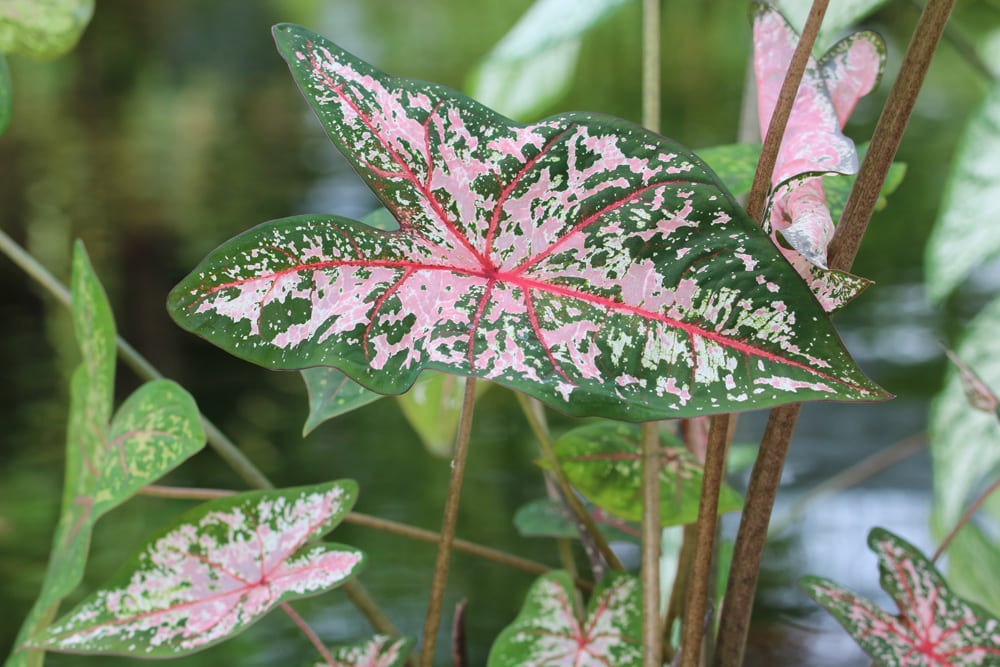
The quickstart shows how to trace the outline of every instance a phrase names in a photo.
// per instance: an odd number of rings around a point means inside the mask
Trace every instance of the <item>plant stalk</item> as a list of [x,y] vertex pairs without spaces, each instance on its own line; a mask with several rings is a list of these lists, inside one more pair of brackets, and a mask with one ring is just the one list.
[[976,500],[968,507],[959,520],[942,542],[931,558],[931,562],[936,562],[943,554],[947,549],[963,527],[967,525],[985,502],[1000,486],[1000,478],[998,478],[976,498]]
[[711,593],[712,557],[717,529],[719,495],[725,475],[725,465],[734,418],[730,413],[712,416],[709,431],[703,481],[697,522],[694,555],[692,561],[682,631],[680,667],[699,667],[709,598]]
[[642,35],[642,109],[643,125],[648,129],[658,133],[660,129],[661,94],[660,85],[660,0],[643,0]]
[[466,379],[464,398],[452,467],[451,475],[443,518],[437,559],[430,593],[427,616],[424,627],[419,663],[420,667],[433,667],[434,652],[441,616],[443,603],[455,533],[462,486],[468,453],[475,402],[475,391],[476,379],[471,376]]
[[611,549],[603,535],[597,527],[593,518],[584,506],[566,478],[553,449],[548,431],[541,422],[533,407],[537,402],[517,391],[516,396],[529,423],[539,443],[543,458],[547,465],[567,507],[569,507],[578,526],[583,528],[581,538],[586,548],[589,540],[592,548],[598,551],[597,555],[588,554],[592,560],[598,555],[604,559],[610,568],[620,571],[624,569],[618,558]]
[[665,643],[664,648],[664,658],[672,664],[675,657],[669,642],[672,635],[673,626],[677,619],[682,616],[690,585],[691,570],[695,553],[696,535],[696,524],[688,524],[683,527],[683,535],[679,553],[677,567],[666,612],[664,616],[661,631]]
[[285,601],[280,604],[281,609],[288,615],[295,624],[299,628],[320,654],[329,667],[336,667],[336,661],[331,653],[318,636],[301,616]]
[[642,544],[641,577],[643,596],[643,667],[662,667],[662,631],[660,619],[660,580],[659,575],[661,538],[660,511],[660,442],[658,422],[647,422],[642,424]]

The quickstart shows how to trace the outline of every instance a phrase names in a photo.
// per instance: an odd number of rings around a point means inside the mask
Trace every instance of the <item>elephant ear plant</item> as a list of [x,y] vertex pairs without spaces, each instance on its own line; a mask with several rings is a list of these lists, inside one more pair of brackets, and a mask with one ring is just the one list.
[[307,29],[281,24],[274,31],[279,50],[330,137],[400,226],[391,232],[330,215],[307,215],[266,222],[221,245],[170,293],[169,310],[179,324],[238,356],[276,370],[333,366],[374,392],[404,393],[426,368],[467,377],[466,398],[423,645],[422,664],[431,664],[469,434],[475,377],[490,380],[538,399],[568,414],[634,421],[684,417],[822,399],[873,400],[887,396],[860,372],[841,344],[819,302],[768,237],[733,199],[716,175],[691,151],[664,137],[623,120],[586,113],[561,114],[531,125],[518,124],[445,87],[387,76]]

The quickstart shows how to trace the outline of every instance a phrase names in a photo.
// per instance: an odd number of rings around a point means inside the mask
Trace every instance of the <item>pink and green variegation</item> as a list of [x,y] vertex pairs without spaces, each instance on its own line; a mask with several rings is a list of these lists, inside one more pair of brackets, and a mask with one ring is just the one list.
[[314,667],[403,667],[411,650],[412,640],[405,638],[394,638],[384,635],[377,635],[368,640],[356,644],[336,647],[330,652],[334,659],[333,664],[323,661],[315,663]]
[[882,587],[898,605],[898,614],[890,614],[873,603],[826,579],[811,577],[804,578],[801,583],[808,594],[837,618],[863,649],[882,667],[952,667],[1000,665],[1000,621],[981,608],[956,596],[931,562],[912,545],[884,529],[876,528],[870,532],[868,543],[879,559]]
[[700,159],[678,144],[622,120],[590,114],[567,114],[522,126],[444,87],[386,76],[317,35],[294,25],[274,28],[278,47],[330,136],[401,226],[389,233],[333,216],[309,215],[269,222],[242,234],[212,253],[170,295],[170,311],[180,324],[241,357],[275,368],[337,367],[368,388],[384,393],[402,393],[425,368],[490,379],[537,397],[569,413],[639,420],[735,410],[817,399],[868,400],[886,396],[853,363],[806,286]]
[[574,591],[571,577],[565,571],[556,571],[539,578],[531,587],[521,611],[513,623],[502,631],[493,645],[487,663],[488,667],[626,667],[641,665],[641,611],[642,591],[637,577],[613,571],[603,579],[592,595],[585,620],[578,619],[574,612]]
[[359,550],[335,544],[310,542],[333,529],[354,504],[358,490],[355,482],[346,480],[308,487],[245,493],[199,505],[153,536],[112,580],[30,642],[31,646],[59,652],[125,654],[153,657],[169,657],[198,651],[240,632],[281,602],[320,593],[341,584],[358,571],[365,558]]

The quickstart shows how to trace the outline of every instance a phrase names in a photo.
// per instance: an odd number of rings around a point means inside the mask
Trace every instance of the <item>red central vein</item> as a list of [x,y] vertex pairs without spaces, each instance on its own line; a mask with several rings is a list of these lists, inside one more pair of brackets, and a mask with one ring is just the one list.
[[562,236],[536,255],[524,261],[511,271],[515,274],[520,274],[527,270],[555,252],[561,246],[576,234],[585,229],[607,213],[613,211],[638,198],[650,190],[663,186],[689,184],[694,185],[706,185],[699,181],[676,179],[652,183],[632,191],[622,198],[612,202],[606,206],[583,219]]
[[[427,164],[428,173],[426,183],[421,182],[393,146],[389,144],[381,131],[368,114],[364,113],[345,91],[343,85],[333,81],[317,60],[311,41],[307,46],[309,50],[309,59],[313,72],[329,90],[347,104],[378,141],[401,170],[400,177],[409,182],[424,196],[439,219],[459,244],[463,245],[485,267],[490,265],[487,258],[469,242],[468,238],[457,229],[433,194],[429,186],[434,164],[429,158]],[[437,110],[436,106],[430,116],[436,115]],[[429,131],[425,134],[429,143]]]

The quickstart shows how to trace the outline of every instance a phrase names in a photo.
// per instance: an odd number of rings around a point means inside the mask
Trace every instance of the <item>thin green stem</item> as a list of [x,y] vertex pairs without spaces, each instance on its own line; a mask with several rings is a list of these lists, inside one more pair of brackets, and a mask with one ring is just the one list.
[[734,418],[730,413],[712,416],[708,438],[703,481],[696,530],[694,555],[692,561],[682,631],[680,667],[699,667],[704,637],[705,619],[711,590],[712,558],[717,526],[719,496],[725,473],[725,464]]
[[963,527],[967,525],[978,511],[986,500],[1000,487],[1000,478],[998,478],[978,496],[974,502],[968,507],[959,520],[942,542],[932,557],[932,562],[937,561],[947,549]]
[[[612,569],[620,571],[624,569],[618,558],[611,549],[603,535],[597,527],[593,518],[585,508],[564,474],[552,446],[550,435],[535,410],[536,401],[518,392],[516,396],[539,444],[542,456],[562,496],[562,500],[571,511],[580,531],[581,538],[593,563],[599,554]],[[590,549],[595,549],[597,554],[590,553]]]
[[660,100],[661,96],[660,83],[660,0],[643,0],[642,30],[643,34],[642,75],[642,110],[643,126],[655,132],[660,132]]
[[286,602],[282,602],[279,606],[285,612],[308,639],[320,654],[329,667],[335,667],[337,663],[329,650],[304,619]]
[[696,536],[697,524],[688,524],[683,527],[683,535],[678,558],[677,568],[661,630],[665,642],[664,659],[673,663],[674,653],[668,642],[672,635],[673,625],[683,615],[684,602],[687,598],[687,592],[689,588],[692,565],[695,553]]
[[454,539],[462,485],[468,453],[475,402],[475,377],[467,377],[464,398],[452,467],[451,475],[442,523],[438,554],[433,577],[427,615],[425,622],[419,663],[420,667],[432,667],[436,640],[441,618],[442,608]]
[[659,577],[661,537],[660,512],[660,446],[659,427],[657,422],[647,422],[642,425],[642,543],[641,576],[643,595],[643,667],[662,667],[662,637],[659,608],[660,604],[660,581]]

